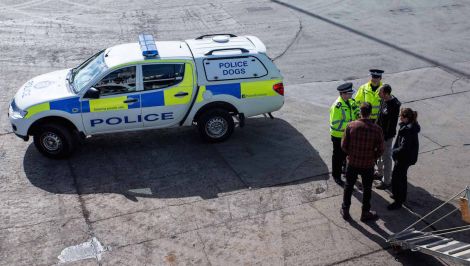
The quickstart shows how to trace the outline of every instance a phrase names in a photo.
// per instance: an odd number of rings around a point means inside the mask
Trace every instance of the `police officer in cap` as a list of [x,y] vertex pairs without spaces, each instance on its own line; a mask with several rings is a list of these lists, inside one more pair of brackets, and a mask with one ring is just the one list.
[[370,81],[360,86],[354,98],[359,107],[361,103],[366,102],[370,103],[372,106],[372,112],[369,119],[377,120],[380,107],[380,103],[381,99],[379,95],[379,89],[382,85],[382,75],[385,71],[378,69],[369,69],[371,77]]
[[359,110],[357,103],[352,97],[354,92],[353,88],[353,84],[348,82],[336,87],[340,95],[330,108],[330,132],[333,145],[332,166],[332,175],[336,183],[343,186],[345,182],[341,179],[342,169],[346,163],[346,156],[341,147],[341,139],[348,123],[358,118]]

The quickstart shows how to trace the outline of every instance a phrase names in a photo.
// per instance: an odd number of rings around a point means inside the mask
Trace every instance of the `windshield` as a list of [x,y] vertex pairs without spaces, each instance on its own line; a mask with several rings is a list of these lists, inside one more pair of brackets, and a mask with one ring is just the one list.
[[73,90],[77,93],[81,91],[88,83],[104,72],[108,69],[105,63],[104,58],[104,50],[94,55],[88,59],[80,65],[72,70],[71,77],[72,77],[71,81],[73,84]]

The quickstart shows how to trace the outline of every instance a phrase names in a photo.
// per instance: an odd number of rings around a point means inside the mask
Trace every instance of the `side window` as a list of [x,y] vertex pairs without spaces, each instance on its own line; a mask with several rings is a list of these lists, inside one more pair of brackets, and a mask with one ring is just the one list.
[[226,58],[206,59],[203,61],[206,77],[208,81],[216,81],[229,80],[240,79],[259,78],[267,75],[268,71],[264,65],[257,57],[253,56],[248,56],[244,57],[234,57]]
[[151,90],[160,89],[176,85],[182,81],[184,76],[184,64],[164,64],[144,65],[142,66],[144,90]]
[[105,77],[97,83],[94,87],[100,91],[102,96],[110,95],[127,93],[136,91],[136,69],[135,65],[130,67],[126,67],[112,72]]

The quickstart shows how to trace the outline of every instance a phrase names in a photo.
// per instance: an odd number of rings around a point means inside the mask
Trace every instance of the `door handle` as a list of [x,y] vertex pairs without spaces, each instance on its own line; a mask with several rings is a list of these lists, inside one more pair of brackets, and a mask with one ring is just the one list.
[[124,99],[124,103],[133,103],[138,101],[138,99],[134,98],[130,98],[125,100]]
[[183,97],[189,95],[189,93],[185,92],[180,92],[174,95],[176,97]]

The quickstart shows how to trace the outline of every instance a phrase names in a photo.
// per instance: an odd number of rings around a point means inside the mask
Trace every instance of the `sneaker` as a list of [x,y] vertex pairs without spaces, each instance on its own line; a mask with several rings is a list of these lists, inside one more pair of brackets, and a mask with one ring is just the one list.
[[377,220],[379,217],[375,211],[369,211],[367,212],[363,212],[361,215],[360,221],[361,220],[363,222],[375,220]]
[[351,217],[348,210],[346,210],[342,208],[340,209],[340,213],[344,220],[350,220],[351,218]]
[[344,187],[345,183],[341,178],[334,178],[335,184],[336,182],[339,186]]
[[402,204],[395,201],[396,202],[394,202],[386,207],[388,208],[386,209],[391,210],[397,210],[401,208],[402,206]]
[[382,182],[380,185],[376,186],[376,189],[383,190],[390,188],[390,186],[392,185],[388,184]]

